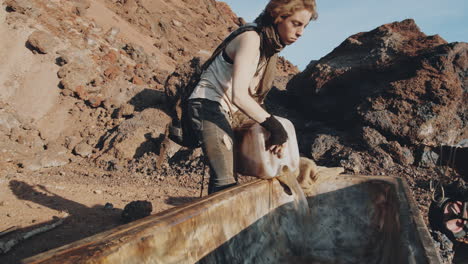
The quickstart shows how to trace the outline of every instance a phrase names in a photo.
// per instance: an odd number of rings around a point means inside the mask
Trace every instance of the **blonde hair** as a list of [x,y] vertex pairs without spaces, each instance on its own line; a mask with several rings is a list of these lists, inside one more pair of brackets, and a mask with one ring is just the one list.
[[272,20],[273,24],[277,24],[288,17],[293,15],[296,11],[305,10],[311,11],[312,15],[310,20],[317,20],[318,16],[315,0],[270,0],[265,9],[264,13],[268,14]]

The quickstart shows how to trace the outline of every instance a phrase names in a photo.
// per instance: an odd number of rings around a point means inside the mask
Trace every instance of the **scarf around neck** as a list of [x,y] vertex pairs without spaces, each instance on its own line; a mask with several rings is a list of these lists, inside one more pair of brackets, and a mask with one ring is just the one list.
[[276,27],[272,22],[272,19],[263,12],[255,21],[259,28],[261,33],[261,46],[262,54],[265,58],[269,58],[280,52],[285,46],[282,42]]
[[276,27],[273,22],[273,20],[269,14],[264,12],[254,21],[258,26],[260,30],[261,44],[261,59],[267,60],[267,64],[262,78],[256,90],[256,95],[252,95],[258,103],[262,104],[266,96],[272,87],[273,82],[275,77],[277,60],[278,60],[278,53],[286,46],[282,42]]

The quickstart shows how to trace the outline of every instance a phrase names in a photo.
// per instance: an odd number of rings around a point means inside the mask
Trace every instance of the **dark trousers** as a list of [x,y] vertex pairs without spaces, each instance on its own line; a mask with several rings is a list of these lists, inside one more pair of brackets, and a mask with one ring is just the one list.
[[210,176],[208,190],[208,194],[213,193],[228,188],[237,184],[234,171],[233,131],[231,127],[229,114],[224,110],[218,102],[213,101],[206,99],[191,99],[188,103],[188,112],[194,132],[201,138],[203,151],[205,158],[208,162],[210,169]]

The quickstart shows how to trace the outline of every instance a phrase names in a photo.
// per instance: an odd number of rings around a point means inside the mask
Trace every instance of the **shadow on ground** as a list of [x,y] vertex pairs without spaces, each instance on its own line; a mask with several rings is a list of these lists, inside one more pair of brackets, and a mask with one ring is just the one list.
[[[52,192],[42,185],[30,185],[24,182],[14,180],[9,182],[9,187],[14,195],[20,200],[29,201],[57,211],[58,216],[61,212],[65,212],[69,214],[64,220],[63,224],[49,231],[38,234],[23,241],[6,254],[0,256],[0,263],[20,263],[21,259],[33,256],[51,249],[59,247],[104,231],[115,227],[121,224],[120,219],[121,209],[105,209],[103,205],[97,205],[90,207],[65,198]],[[20,229],[0,239],[3,241],[7,240],[20,233],[24,233],[42,226],[56,222],[56,220],[50,220],[50,221],[20,228]]]
[[186,204],[197,200],[201,198],[199,197],[170,197],[165,200],[165,203],[170,205],[177,206]]

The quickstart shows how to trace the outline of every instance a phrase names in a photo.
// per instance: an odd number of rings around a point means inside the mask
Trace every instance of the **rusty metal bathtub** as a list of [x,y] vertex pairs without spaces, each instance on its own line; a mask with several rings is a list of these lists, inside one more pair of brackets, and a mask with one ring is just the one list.
[[276,180],[258,180],[223,191],[196,201],[116,228],[24,260],[23,263],[227,263],[416,263],[441,263],[415,203],[405,182],[400,178],[340,175],[332,179],[318,184],[306,194],[310,210],[306,219],[298,214],[294,195]]

